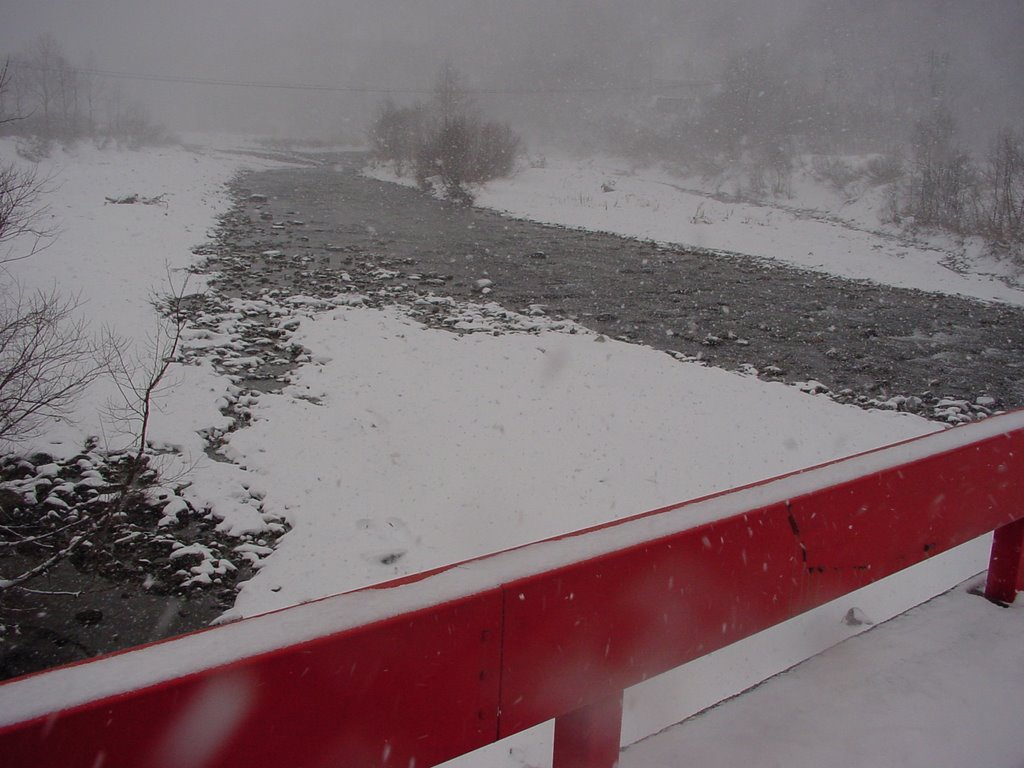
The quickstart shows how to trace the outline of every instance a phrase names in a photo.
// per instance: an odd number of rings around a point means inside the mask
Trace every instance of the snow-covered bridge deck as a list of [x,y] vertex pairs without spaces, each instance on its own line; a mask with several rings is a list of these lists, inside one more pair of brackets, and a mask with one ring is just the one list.
[[789,768],[843,768],[889,766],[932,768],[961,768],[968,765],[1021,768],[1024,759],[1024,605],[1001,608],[967,591],[984,583],[979,578],[830,649],[747,692],[623,750],[619,768],[782,766]]

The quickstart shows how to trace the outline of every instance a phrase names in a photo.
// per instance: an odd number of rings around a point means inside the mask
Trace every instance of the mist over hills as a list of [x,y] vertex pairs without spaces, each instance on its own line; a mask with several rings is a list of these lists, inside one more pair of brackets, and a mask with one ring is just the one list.
[[[41,35],[52,35],[75,64],[123,74],[244,82],[248,86],[120,80],[125,90],[146,100],[156,117],[176,130],[219,129],[290,135],[359,134],[387,90],[398,100],[421,98],[445,59],[461,69],[470,88],[503,92],[481,95],[487,105],[520,122],[527,133],[564,133],[573,128],[555,124],[580,113],[621,112],[644,102],[657,82],[667,80],[720,80],[724,63],[740,52],[763,49],[785,64],[786,75],[811,84],[840,76],[845,93],[858,98],[877,97],[881,88],[924,77],[931,55],[948,55],[948,101],[968,137],[988,125],[1019,124],[1024,116],[1024,89],[1017,74],[1024,69],[1024,5],[1017,0],[775,0],[638,0],[628,4],[607,0],[439,0],[426,4],[403,0],[351,0],[330,4],[314,0],[296,0],[285,12],[268,0],[245,2],[182,0],[170,7],[80,0],[39,0],[7,8],[0,36],[0,56],[19,56]],[[338,91],[254,87],[264,83],[337,87]]]

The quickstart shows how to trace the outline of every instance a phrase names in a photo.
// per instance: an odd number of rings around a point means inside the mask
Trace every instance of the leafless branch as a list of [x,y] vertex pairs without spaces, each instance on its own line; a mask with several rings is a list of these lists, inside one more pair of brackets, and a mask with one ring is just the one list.
[[0,548],[11,547],[15,547],[32,543],[36,543],[88,522],[89,518],[80,518],[80,519],[56,529],[45,533],[33,536],[19,537],[17,533],[5,526],[0,526],[0,530],[4,530],[8,535],[15,537],[8,541],[0,541]]
[[79,305],[76,299],[61,296],[56,290],[27,293],[15,284],[0,292],[0,439],[8,440],[33,435],[41,420],[66,418],[73,402],[106,368],[89,336],[86,323],[77,314]]
[[71,539],[67,546],[52,555],[44,561],[16,576],[9,579],[0,578],[0,591],[16,587],[49,570],[52,566],[68,557],[83,543],[88,539],[83,535],[79,535]]
[[0,71],[0,126],[15,122],[24,119],[25,116],[18,114],[7,114],[4,108],[4,95],[8,90],[11,83],[12,74],[10,64],[10,59],[6,58]]
[[[54,234],[54,230],[44,222],[49,209],[40,203],[40,199],[50,179],[42,176],[33,168],[19,168],[14,165],[0,166],[0,246],[5,247],[5,252],[0,249],[0,265],[23,260],[39,252]],[[15,240],[28,243],[16,254],[12,253],[8,243],[13,244]]]
[[136,472],[141,471],[147,447],[152,414],[156,399],[167,386],[167,374],[177,359],[183,332],[187,321],[182,305],[188,282],[188,276],[176,287],[168,269],[168,282],[172,292],[165,297],[154,299],[154,304],[161,313],[161,319],[149,341],[147,349],[141,354],[132,354],[124,341],[108,330],[105,345],[109,350],[109,371],[118,390],[120,401],[109,406],[109,415],[131,435],[134,444],[135,470],[129,474],[125,487],[131,487],[137,479]]
[[41,590],[33,589],[21,586],[16,587],[19,591],[35,595],[56,596],[69,596],[78,598],[84,593],[81,591],[45,590]]

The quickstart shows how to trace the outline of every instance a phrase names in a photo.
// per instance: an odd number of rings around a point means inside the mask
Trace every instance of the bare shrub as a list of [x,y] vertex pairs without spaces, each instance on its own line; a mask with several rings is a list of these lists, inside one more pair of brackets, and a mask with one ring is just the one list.
[[454,115],[440,121],[436,127],[424,139],[417,157],[417,178],[423,179],[435,175],[439,175],[447,190],[455,190],[461,185],[468,167],[473,130],[469,118],[463,115]]
[[905,174],[904,160],[900,152],[896,151],[888,154],[873,157],[867,162],[866,173],[869,183],[876,186],[894,183],[900,180]]
[[134,150],[149,146],[157,146],[169,144],[173,140],[166,128],[153,120],[147,108],[139,102],[129,101],[119,116],[116,124],[110,127],[109,132],[113,138],[127,148]]
[[791,175],[794,153],[792,145],[788,138],[780,136],[763,140],[757,149],[755,163],[763,168],[767,174],[772,194],[779,196],[788,196],[792,195]]
[[[108,331],[102,345],[103,355],[86,356],[85,325],[73,319],[74,303],[60,298],[56,293],[35,298],[29,303],[39,311],[10,311],[17,327],[28,330],[17,337],[38,341],[37,345],[23,343],[5,346],[0,332],[0,365],[13,376],[0,382],[0,437],[22,434],[35,417],[63,415],[59,412],[97,376],[110,374],[122,398],[110,408],[116,424],[131,440],[130,449],[109,454],[103,461],[96,461],[95,440],[87,450],[86,465],[103,467],[102,480],[95,471],[91,483],[101,482],[106,492],[81,499],[60,500],[57,514],[35,514],[32,503],[17,501],[5,512],[8,523],[0,533],[0,552],[18,546],[22,558],[13,562],[14,574],[0,576],[0,595],[45,573],[61,561],[75,558],[87,548],[92,558],[104,566],[118,561],[117,545],[148,533],[138,530],[137,519],[160,506],[148,491],[161,478],[158,469],[151,465],[148,435],[156,399],[167,386],[167,374],[178,355],[182,332],[185,326],[184,283],[171,296],[160,300],[157,307],[163,318],[145,353],[130,353],[128,343]],[[8,357],[17,364],[8,367]],[[68,466],[55,471],[68,472]]]
[[415,167],[418,147],[423,140],[428,120],[426,110],[422,104],[409,107],[399,107],[389,99],[384,102],[379,109],[377,117],[370,131],[371,152],[374,159],[393,162],[397,174],[401,176],[408,170]]
[[383,103],[370,130],[372,152],[374,159],[392,162],[399,176],[411,169],[421,187],[428,188],[433,178],[439,177],[448,198],[467,203],[472,199],[464,185],[484,182],[510,174],[523,149],[521,140],[507,124],[482,120],[478,117],[458,72],[448,63],[440,71],[432,100],[407,107],[399,107],[389,100]]
[[506,123],[486,122],[479,126],[473,151],[470,176],[467,180],[473,182],[481,182],[510,175],[514,169],[515,163],[523,149],[521,140]]
[[828,183],[835,191],[844,192],[848,186],[861,178],[861,173],[850,164],[841,158],[817,155],[813,158],[812,163],[813,172],[817,178]]
[[167,376],[172,366],[178,359],[183,332],[188,322],[184,307],[188,279],[175,289],[168,271],[169,295],[153,299],[153,305],[161,317],[143,352],[129,351],[125,342],[109,331],[105,332],[104,349],[108,351],[107,369],[119,392],[119,400],[109,405],[108,412],[120,431],[129,436],[133,444],[134,463],[140,468],[144,466],[152,414],[158,396],[169,387]]

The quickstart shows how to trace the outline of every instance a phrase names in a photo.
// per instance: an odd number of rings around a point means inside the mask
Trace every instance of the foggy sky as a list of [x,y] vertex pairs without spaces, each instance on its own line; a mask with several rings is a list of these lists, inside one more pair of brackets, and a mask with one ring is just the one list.
[[[429,89],[438,66],[448,58],[478,87],[538,87],[560,66],[567,74],[566,82],[590,86],[638,82],[650,77],[709,78],[728,53],[767,43],[813,63],[812,51],[839,53],[864,62],[925,56],[928,50],[952,50],[975,97],[974,110],[1004,121],[1024,113],[1024,98],[1017,73],[1024,64],[1024,4],[1017,0],[631,0],[289,0],[27,0],[0,0],[0,56],[17,54],[42,34],[52,35],[74,63],[119,72],[215,79],[403,89]],[[175,128],[226,129],[284,133],[322,127],[368,110],[383,94],[336,94],[122,81],[133,93],[144,93],[155,116]]]

